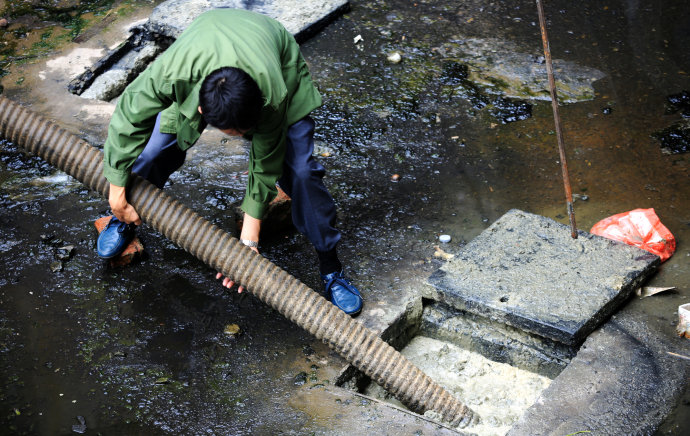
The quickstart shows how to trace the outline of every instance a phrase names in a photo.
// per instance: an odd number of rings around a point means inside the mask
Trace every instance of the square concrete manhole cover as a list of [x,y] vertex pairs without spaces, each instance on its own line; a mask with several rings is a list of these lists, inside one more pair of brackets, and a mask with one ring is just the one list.
[[508,212],[463,248],[461,252],[431,276],[428,281],[435,289],[438,300],[458,309],[479,315],[570,345],[578,345],[603,321],[615,311],[645,279],[651,275],[659,264],[659,257],[639,249],[580,231],[578,239],[572,239],[570,228],[548,218],[513,209]]

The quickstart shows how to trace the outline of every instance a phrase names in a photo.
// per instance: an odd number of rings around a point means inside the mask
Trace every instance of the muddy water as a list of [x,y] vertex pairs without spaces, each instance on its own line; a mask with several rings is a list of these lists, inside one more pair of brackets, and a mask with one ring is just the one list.
[[[448,343],[419,335],[413,338],[400,352],[428,375],[459,398],[482,418],[480,422],[463,430],[480,436],[504,436],[551,382],[549,378],[525,371],[504,363],[493,362],[477,353],[473,353]],[[389,395],[380,387],[373,383],[364,392],[369,395],[404,406]],[[425,416],[442,421],[438,413],[429,410]]]
[[[300,330],[251,298],[224,293],[212,279],[213,272],[147,228],[140,232],[150,257],[129,269],[112,271],[95,259],[92,221],[106,212],[106,203],[56,175],[48,165],[24,156],[10,144],[3,144],[0,168],[0,400],[3,431],[30,434],[68,433],[84,417],[88,429],[106,434],[257,433],[284,428],[311,428],[304,415],[286,405],[296,384],[317,385],[327,380],[338,359]],[[445,250],[457,250],[510,208],[516,207],[567,222],[550,106],[543,102],[534,103],[531,119],[505,124],[475,103],[473,89],[451,85],[443,77],[444,54],[436,49],[464,37],[508,39],[526,53],[539,54],[541,47],[533,2],[440,1],[352,1],[352,11],[302,47],[326,105],[315,113],[323,164],[329,169],[327,183],[339,206],[339,224],[344,233],[340,256],[370,302],[384,295],[381,289],[398,289],[419,283],[440,264],[432,257],[439,233],[454,237]],[[678,292],[629,302],[623,310],[644,312],[655,329],[673,336],[676,307],[689,299],[690,190],[687,154],[665,155],[650,134],[679,120],[681,115],[665,113],[664,97],[690,88],[688,47],[690,14],[680,1],[566,3],[560,0],[546,4],[553,56],[603,71],[607,76],[595,84],[595,100],[560,107],[574,192],[589,199],[574,203],[579,228],[586,229],[605,216],[639,207],[653,207],[678,240],[678,251],[653,279],[651,285],[678,287]],[[242,197],[242,169],[235,169],[230,183],[203,176],[198,167],[189,165],[174,180],[173,193],[223,227],[232,228],[231,205]],[[301,235],[289,234],[264,242],[263,253],[311,286],[319,287],[313,251]],[[682,434],[690,429],[688,405],[681,403],[661,432]],[[6,93],[30,101],[30,79],[21,81],[11,73],[3,83]],[[75,245],[74,253],[56,273],[50,269],[62,244]],[[102,138],[103,126],[81,125],[85,137]],[[222,333],[226,324],[238,324],[244,333],[233,340]],[[56,176],[58,185],[31,184],[32,179]],[[394,65],[385,59],[392,50],[402,53],[402,62]],[[37,96],[38,109],[46,100]]]

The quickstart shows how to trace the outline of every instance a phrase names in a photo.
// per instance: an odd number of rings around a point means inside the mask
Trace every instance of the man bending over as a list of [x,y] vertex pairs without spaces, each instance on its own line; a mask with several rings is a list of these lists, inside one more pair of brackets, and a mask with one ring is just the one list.
[[[162,189],[171,174],[184,163],[186,152],[198,139],[206,126],[210,125],[231,136],[243,136],[251,140],[247,188],[241,207],[245,214],[240,241],[257,252],[262,218],[267,207],[277,194],[276,182],[291,198],[293,223],[313,244],[318,254],[320,271],[327,297],[344,312],[353,315],[359,314],[363,303],[359,292],[345,277],[335,249],[342,235],[334,226],[336,218],[335,203],[322,182],[326,169],[312,157],[314,122],[308,114],[321,105],[321,97],[313,84],[306,64],[292,35],[278,22],[268,17],[244,10],[220,9],[204,13],[193,22],[167,50],[129,85],[120,98],[110,123],[104,150],[104,175],[110,183],[109,203],[114,215],[98,238],[97,246],[99,257],[108,258],[119,256],[133,236],[135,226],[142,223],[136,211],[127,201],[126,190],[131,173],[136,173]],[[223,277],[223,285],[231,288],[235,282]]]

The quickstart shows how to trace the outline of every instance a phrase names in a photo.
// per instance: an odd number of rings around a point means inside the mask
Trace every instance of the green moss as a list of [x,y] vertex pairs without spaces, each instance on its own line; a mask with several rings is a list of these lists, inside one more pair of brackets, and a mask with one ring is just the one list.
[[[12,65],[20,65],[49,54],[83,33],[90,26],[100,21],[86,18],[90,16],[99,17],[111,13],[114,0],[83,0],[75,4],[63,6],[53,0],[40,0],[36,2],[29,2],[22,0],[6,0],[4,8],[0,12],[0,16],[16,19],[20,17],[33,17],[36,24],[31,28],[24,26],[15,27],[11,25],[9,29],[0,29],[0,39],[6,42],[0,48],[0,78],[9,73]],[[114,11],[119,16],[125,16],[134,12],[139,5],[146,2],[140,0],[126,0],[118,5]],[[21,40],[25,39],[29,33],[37,30],[43,32],[39,41],[35,42],[27,49],[17,50],[21,45]]]
[[506,90],[510,89],[510,86],[508,82],[500,78],[492,76],[485,77],[488,82],[494,85],[502,90]]
[[64,27],[70,30],[69,35],[73,39],[80,35],[87,25],[88,21],[84,19],[80,16],[76,16],[69,21]]
[[7,0],[1,15],[12,18],[30,15],[39,18],[41,21],[63,23],[69,23],[73,17],[76,17],[86,13],[95,13],[105,10],[109,10],[112,6],[114,0],[95,0],[89,1],[83,0],[74,5],[61,6],[52,0],[40,0],[37,2],[28,2],[24,0]]
[[117,9],[116,14],[121,17],[126,16],[134,12],[136,9],[134,5],[128,4],[129,5],[124,5],[118,9]]

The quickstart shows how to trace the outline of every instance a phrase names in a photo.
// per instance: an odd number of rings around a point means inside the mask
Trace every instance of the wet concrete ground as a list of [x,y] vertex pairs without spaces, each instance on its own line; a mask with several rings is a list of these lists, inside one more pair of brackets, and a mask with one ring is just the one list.
[[[75,184],[30,184],[33,179],[54,174],[45,163],[26,157],[7,143],[2,145],[0,235],[0,367],[2,432],[26,434],[65,434],[80,429],[78,416],[84,417],[88,432],[140,434],[307,432],[347,434],[348,419],[323,421],[305,411],[313,400],[302,392],[326,388],[344,362],[327,348],[253,299],[224,292],[206,267],[147,228],[140,233],[150,257],[125,270],[109,270],[95,257],[93,221],[106,211],[107,204]],[[435,49],[464,36],[503,38],[538,56],[541,47],[533,2],[510,3],[429,1],[421,2],[352,2],[352,11],[303,45],[303,50],[326,105],[314,114],[328,172],[327,183],[339,206],[340,227],[345,231],[340,254],[368,301],[363,321],[419,285],[441,264],[433,255],[439,233],[451,234],[453,241],[443,248],[452,253],[512,207],[566,221],[550,104],[536,102],[530,119],[508,124],[473,106],[470,93],[442,81],[444,56]],[[608,4],[557,2],[546,5],[553,56],[604,71],[608,76],[596,83],[596,99],[561,107],[574,193],[589,197],[574,204],[579,227],[587,230],[601,218],[638,207],[653,207],[678,240],[678,250],[649,284],[678,287],[678,292],[629,301],[622,313],[644,318],[656,334],[673,338],[677,306],[688,302],[690,218],[687,154],[665,155],[650,135],[680,119],[681,114],[666,114],[664,97],[690,87],[687,30],[690,14],[684,5],[669,1],[638,3],[621,1]],[[66,77],[46,64],[78,46],[72,45],[33,63],[14,65],[3,81],[4,95],[28,105],[94,144],[102,144],[109,107],[103,103],[87,104],[65,93]],[[172,192],[205,216],[229,230],[235,224],[229,206],[240,198],[246,152],[241,143],[223,143],[237,156],[207,166],[189,165],[173,180]],[[291,234],[262,241],[262,253],[311,286],[318,288],[315,253],[301,235]],[[148,15],[145,7],[126,14],[78,47],[97,50],[115,43],[125,23]],[[690,429],[687,391],[659,434],[683,434]],[[49,268],[61,243],[41,240],[42,233],[76,246],[73,255],[58,273]],[[212,155],[221,138],[211,133],[190,157],[194,163]],[[223,327],[235,323],[244,331],[237,339],[224,336]],[[675,339],[675,353],[690,355],[687,339]],[[393,49],[402,52],[402,63],[390,64],[385,58]],[[363,420],[369,424],[377,419],[374,412]],[[361,429],[356,417],[350,429]],[[352,43],[358,33],[364,41]]]

